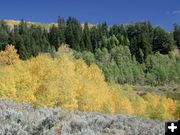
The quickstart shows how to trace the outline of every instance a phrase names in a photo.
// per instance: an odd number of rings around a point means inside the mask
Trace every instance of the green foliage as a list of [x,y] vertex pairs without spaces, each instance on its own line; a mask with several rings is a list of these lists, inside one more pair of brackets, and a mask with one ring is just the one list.
[[8,40],[9,36],[7,32],[2,29],[0,29],[0,49],[1,51],[8,42]]
[[90,52],[85,51],[82,53],[82,57],[85,62],[89,65],[93,64],[94,62],[95,64],[95,59],[94,54]]
[[[50,107],[60,107],[64,109],[85,111],[90,112],[94,111],[108,113],[115,113],[130,114],[139,116],[148,117],[155,119],[174,119],[179,117],[179,110],[178,101],[173,100],[169,98],[162,97],[150,94],[149,93],[142,97],[136,94],[131,85],[111,85],[106,82],[102,72],[95,63],[87,65],[83,60],[78,60],[74,59],[72,50],[68,48],[64,45],[61,46],[56,53],[56,57],[52,58],[49,54],[42,54],[25,61],[19,60],[13,45],[6,47],[6,50],[0,53],[0,60],[3,61],[4,65],[0,65],[0,97],[4,99],[11,99],[22,102],[29,102],[33,103],[37,107],[41,106]],[[117,54],[117,63],[115,60],[113,64],[118,63],[117,66],[118,67],[119,58]],[[119,52],[123,48],[114,48]],[[120,58],[120,62],[124,61]],[[85,55],[89,54],[87,51]],[[106,73],[112,73],[111,71]],[[127,52],[129,50],[126,48]],[[115,54],[112,56],[115,57]]]
[[53,24],[52,28],[50,28],[49,36],[49,40],[50,44],[56,48],[56,51],[58,49],[61,43],[60,41],[59,32],[58,28],[54,25]]
[[180,25],[176,24],[174,24],[174,32],[173,33],[175,42],[177,47],[179,48],[180,46]]
[[146,59],[147,56],[152,53],[152,33],[153,29],[151,24],[148,22],[139,22],[141,23],[137,23],[130,25],[128,25],[127,28],[128,37],[130,41],[130,48],[132,55],[135,55],[136,59],[141,63],[143,62],[141,56],[142,58],[140,51],[142,51],[144,55],[144,59]]
[[148,117],[150,117],[152,119],[161,119],[162,121],[165,109],[163,105],[160,103],[158,105],[154,107],[155,106],[151,105],[148,106],[146,112],[147,110]]
[[172,50],[174,46],[174,42],[173,37],[171,34],[166,32],[166,31],[159,27],[156,27],[154,30],[153,36],[154,34],[153,41],[153,51],[155,52],[160,51],[158,52],[166,53],[171,50]]
[[88,65],[95,63],[101,68],[105,75],[106,81],[123,84],[126,83],[133,84],[163,85],[167,83],[179,83],[180,73],[180,58],[178,54],[179,40],[179,25],[175,23],[173,32],[167,32],[160,27],[153,26],[149,21],[141,22],[125,25],[117,25],[109,26],[105,23],[100,23],[96,25],[91,25],[87,23],[81,24],[75,17],[70,17],[66,20],[62,17],[58,17],[57,24],[51,24],[46,29],[42,23],[42,25],[23,21],[23,20],[16,22],[15,21],[11,23],[7,21],[0,21],[0,50],[4,50],[6,44],[13,44],[17,50],[20,58],[25,60],[42,53],[50,53],[53,58],[57,57],[55,51],[63,44],[69,44],[69,47],[76,51],[75,57],[84,59]]
[[135,58],[132,58],[130,51],[128,46],[125,46],[119,45],[112,48],[108,51],[109,50],[105,48],[99,49],[95,52],[95,60],[93,54],[89,52],[78,53],[76,52],[75,54],[76,58],[82,58],[87,62],[85,63],[89,64],[93,62],[97,62],[95,63],[103,70],[105,77],[108,82],[115,83],[144,83],[144,74],[143,70],[141,66],[136,60]]
[[80,51],[80,45],[82,33],[82,29],[80,24],[78,20],[77,19],[73,17],[69,17],[66,23],[65,35],[66,39],[66,43],[70,45],[70,47],[76,50]]
[[84,50],[93,51],[93,47],[91,41],[91,35],[88,23],[85,23],[84,26],[82,35],[81,50]]
[[161,85],[167,83],[174,82],[178,83],[180,78],[179,73],[179,63],[176,62],[176,59],[172,59],[167,55],[163,55],[159,53],[154,54],[156,55],[149,55],[146,61],[147,69],[147,81],[154,84],[155,85]]

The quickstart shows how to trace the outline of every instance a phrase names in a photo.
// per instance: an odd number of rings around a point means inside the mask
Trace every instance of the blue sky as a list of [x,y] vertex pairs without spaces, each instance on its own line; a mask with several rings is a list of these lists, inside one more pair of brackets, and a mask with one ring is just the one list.
[[99,22],[103,22],[105,21],[109,24],[115,24],[128,23],[146,20],[150,20],[153,24],[162,26],[164,28],[169,31],[171,31],[173,27],[173,23],[177,23],[180,24],[180,0],[0,0],[0,19],[24,19],[28,21],[33,21],[47,23],[52,22],[56,22],[58,16],[62,16],[66,18],[70,16],[74,16],[82,22],[89,22],[95,24]]

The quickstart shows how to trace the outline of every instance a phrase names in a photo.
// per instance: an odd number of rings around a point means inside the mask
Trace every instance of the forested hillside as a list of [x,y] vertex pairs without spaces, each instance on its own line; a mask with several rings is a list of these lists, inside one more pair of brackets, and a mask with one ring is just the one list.
[[[158,119],[180,119],[180,106],[179,101],[180,93],[179,89],[180,79],[180,57],[179,53],[180,41],[180,25],[174,24],[174,32],[167,32],[159,26],[154,26],[149,22],[140,22],[124,25],[117,25],[109,26],[105,23],[94,25],[90,25],[86,23],[82,25],[77,19],[70,17],[66,20],[59,16],[57,24],[44,25],[22,21],[13,26],[5,21],[0,21],[0,98],[5,99],[12,99],[21,102],[31,102],[36,107],[60,107],[71,111],[78,110],[85,112],[95,112],[128,114],[147,118]],[[145,89],[143,93],[134,91],[140,86],[144,86],[139,89],[147,86],[152,87],[160,87],[173,86],[172,90],[166,88],[162,93],[168,92],[165,94],[154,94]]]
[[15,47],[21,59],[25,60],[37,55],[40,53],[49,53],[53,56],[62,43],[69,44],[69,47],[75,50],[75,57],[84,59],[88,65],[95,63],[101,68],[105,75],[107,82],[123,84],[126,83],[130,84],[151,85],[155,86],[174,83],[178,84],[180,79],[180,59],[179,55],[180,39],[180,25],[176,24],[175,23],[173,32],[167,32],[159,26],[154,26],[149,22],[140,22],[124,25],[117,25],[109,26],[105,23],[101,23],[96,25],[91,25],[87,23],[82,25],[75,17],[69,17],[66,21],[63,17],[58,17],[57,24],[46,25],[26,22],[22,20],[21,22],[16,23],[13,21],[0,21],[0,50],[4,50],[7,44],[13,44]]
[[130,114],[143,117],[147,117],[155,119],[175,119],[179,118],[180,108],[178,100],[173,100],[164,96],[159,96],[149,93],[142,96],[137,95],[136,93],[130,85],[126,85],[108,84],[105,80],[102,72],[95,63],[88,66],[83,60],[78,60],[73,57],[73,51],[65,46],[61,46],[58,50],[53,57],[49,54],[41,54],[36,57],[31,58],[25,61],[19,59],[15,49],[13,45],[7,45],[4,52],[3,50],[0,54],[0,59],[1,63],[0,70],[0,97],[3,99],[12,99],[21,102],[30,102],[36,107],[61,107],[62,109],[73,110],[71,111],[78,110],[88,112],[94,112]]

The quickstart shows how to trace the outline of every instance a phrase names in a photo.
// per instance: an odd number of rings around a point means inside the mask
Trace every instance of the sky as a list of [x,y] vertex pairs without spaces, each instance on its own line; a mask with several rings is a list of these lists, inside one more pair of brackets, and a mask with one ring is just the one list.
[[106,21],[109,25],[118,24],[124,24],[131,23],[139,21],[149,20],[152,24],[160,26],[164,28],[168,31],[172,31],[174,22],[180,24],[180,0],[0,0],[0,19],[13,19],[18,20],[23,19],[27,21],[40,22],[45,23],[56,22],[58,16],[62,16],[67,19],[70,16],[76,17],[81,23],[87,22],[95,24]]

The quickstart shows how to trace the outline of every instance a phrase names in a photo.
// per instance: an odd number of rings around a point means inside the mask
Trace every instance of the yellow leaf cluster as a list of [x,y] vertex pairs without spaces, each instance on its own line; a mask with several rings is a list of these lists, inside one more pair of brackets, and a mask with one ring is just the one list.
[[178,102],[171,99],[170,98],[162,97],[148,93],[144,98],[147,102],[148,103],[146,109],[146,113],[147,117],[155,118],[160,119],[165,119],[167,120],[176,119],[179,117],[175,116],[175,113],[178,113],[176,109],[176,107],[178,103]]
[[139,97],[130,85],[109,85],[105,80],[102,72],[97,65],[93,64],[89,66],[82,60],[77,60],[73,58],[72,53],[70,49],[64,46],[61,47],[58,52],[56,58],[52,58],[47,54],[42,54],[25,61],[19,60],[15,50],[12,45],[8,45],[5,50],[5,51],[0,53],[0,61],[7,65],[0,65],[0,97],[4,99],[11,99],[22,102],[32,102],[35,106],[56,107],[60,107],[64,109],[73,110],[88,111],[94,111],[108,113],[119,113],[135,115],[140,116],[161,119],[174,119],[179,117],[179,110],[178,102],[168,98],[162,97],[148,93],[143,97]]
[[0,52],[0,63],[8,65],[14,64],[19,58],[19,57],[16,50],[13,45],[7,45],[5,48],[5,50]]

